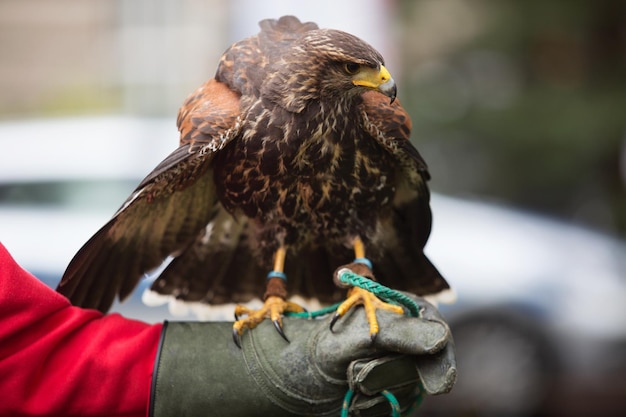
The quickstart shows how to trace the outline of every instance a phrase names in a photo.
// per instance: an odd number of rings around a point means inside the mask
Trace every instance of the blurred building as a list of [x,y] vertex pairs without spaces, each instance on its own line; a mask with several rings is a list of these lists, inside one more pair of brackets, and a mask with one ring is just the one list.
[[224,2],[212,0],[156,1],[120,1],[96,0],[87,2],[72,0],[53,1],[37,0],[30,1],[6,0],[0,3],[0,54],[3,58],[0,67],[0,116],[5,118],[13,116],[75,114],[101,112],[119,112],[162,115],[175,113],[182,99],[202,81],[212,74],[226,42],[227,9]]

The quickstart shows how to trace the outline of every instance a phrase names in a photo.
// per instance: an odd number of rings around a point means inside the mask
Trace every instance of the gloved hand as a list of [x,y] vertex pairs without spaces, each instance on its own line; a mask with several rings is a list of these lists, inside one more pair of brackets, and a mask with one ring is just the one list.
[[386,398],[379,394],[385,390],[392,392],[399,401],[401,410],[409,408],[420,392],[431,395],[448,392],[454,384],[456,373],[452,338],[448,327],[434,307],[422,299],[413,297],[423,310],[419,319],[378,310],[377,314],[380,326],[378,337],[372,342],[363,310],[357,307],[336,323],[333,333],[329,329],[329,319],[284,318],[284,330],[291,343],[287,342],[277,335],[271,321],[266,320],[253,330],[243,333],[241,350],[232,341],[232,323],[169,322],[165,325],[162,345],[155,367],[150,414],[157,417],[191,415],[236,416],[340,415],[344,397],[350,387],[355,392],[349,409],[353,415],[370,416],[390,416],[390,407]]

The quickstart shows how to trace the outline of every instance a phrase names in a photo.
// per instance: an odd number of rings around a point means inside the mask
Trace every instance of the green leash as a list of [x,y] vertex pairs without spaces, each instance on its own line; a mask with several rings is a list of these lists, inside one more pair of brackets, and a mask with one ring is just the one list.
[[[396,290],[392,289],[370,279],[357,274],[346,268],[338,271],[339,281],[347,285],[361,288],[367,290],[386,302],[402,306],[408,310],[411,317],[420,317],[420,308],[418,304],[414,302],[411,298]],[[285,313],[286,316],[308,318],[314,318],[326,315],[335,311],[341,303],[337,303],[313,312],[307,312],[297,313],[291,312]]]
[[420,308],[418,304],[409,297],[398,291],[385,286],[377,282],[357,274],[346,268],[339,270],[338,272],[339,280],[343,283],[351,286],[355,286],[366,290],[386,302],[402,306],[408,310],[411,317],[420,317]]
[[[386,302],[402,306],[407,309],[411,317],[420,317],[420,309],[419,305],[409,297],[399,292],[353,272],[349,268],[345,268],[338,271],[338,276],[341,283],[351,286],[361,288],[370,292]],[[287,313],[285,314],[292,317],[315,318],[329,314],[335,311],[341,303],[338,303],[313,312],[293,313]],[[389,391],[385,390],[380,393],[388,400],[391,407],[391,417],[401,417],[400,404],[394,395]],[[350,388],[345,395],[342,406],[341,417],[349,417],[349,407],[355,392]],[[414,405],[410,407],[405,415],[407,415],[424,400],[421,389]],[[359,263],[365,263],[369,265],[371,270],[371,264],[368,259],[364,259]]]

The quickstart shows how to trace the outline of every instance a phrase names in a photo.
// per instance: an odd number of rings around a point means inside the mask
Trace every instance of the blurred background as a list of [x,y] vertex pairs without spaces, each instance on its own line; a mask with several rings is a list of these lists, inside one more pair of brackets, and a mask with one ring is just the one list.
[[[0,239],[22,264],[53,287],[73,253],[117,208],[139,180],[177,145],[175,115],[184,98],[214,73],[219,56],[231,43],[258,32],[258,20],[288,14],[358,35],[382,52],[399,87],[399,97],[413,118],[413,140],[428,163],[432,174],[434,225],[430,246],[431,257],[460,294],[457,305],[442,308],[457,335],[460,379],[453,394],[426,402],[422,415],[619,415],[626,412],[626,147],[626,2],[619,0],[580,1],[410,0],[289,1],[145,0],[0,0]],[[135,316],[159,322],[166,313],[145,313],[139,306]]]

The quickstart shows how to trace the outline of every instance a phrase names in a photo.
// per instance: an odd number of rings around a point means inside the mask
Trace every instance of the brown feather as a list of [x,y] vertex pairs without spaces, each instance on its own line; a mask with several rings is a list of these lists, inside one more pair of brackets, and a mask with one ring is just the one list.
[[73,258],[58,289],[76,304],[107,311],[115,296],[127,297],[144,273],[160,265],[166,257],[174,257],[151,288],[183,300],[213,303],[238,302],[262,295],[267,270],[271,268],[273,254],[280,245],[288,248],[286,267],[290,292],[330,302],[341,298],[341,291],[332,284],[332,272],[340,265],[352,262],[351,242],[358,236],[365,242],[368,256],[372,259],[378,279],[395,288],[427,295],[449,287],[423,252],[431,227],[427,165],[410,141],[411,119],[398,100],[390,103],[389,96],[352,83],[352,75],[345,72],[347,62],[374,72],[384,64],[382,56],[362,40],[344,32],[319,28],[313,23],[302,23],[295,17],[287,16],[260,22],[261,32],[230,47],[222,56],[215,76],[186,99],[177,115],[181,146],[156,167],[143,181],[110,222],[97,232]]

